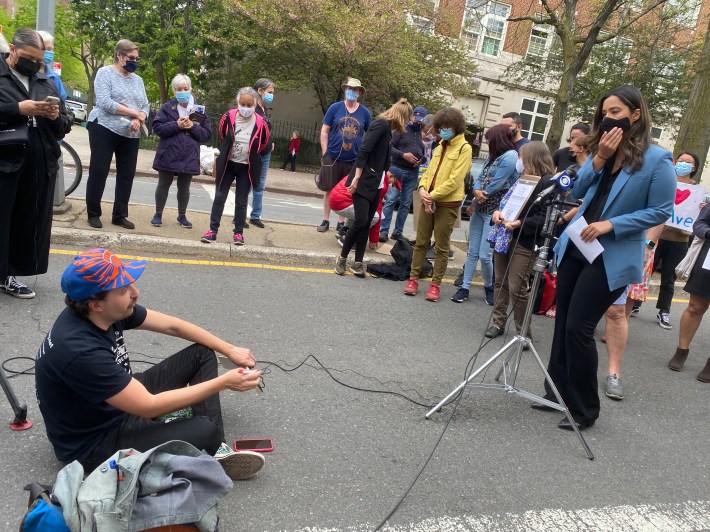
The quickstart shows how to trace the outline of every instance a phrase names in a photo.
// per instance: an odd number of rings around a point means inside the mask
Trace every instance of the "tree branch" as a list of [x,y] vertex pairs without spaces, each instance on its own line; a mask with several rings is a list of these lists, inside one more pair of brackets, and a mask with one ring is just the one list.
[[538,24],[547,24],[554,25],[555,22],[556,21],[549,17],[547,18],[543,18],[541,13],[536,16],[529,15],[517,17],[513,17],[506,19],[510,22],[531,21]]

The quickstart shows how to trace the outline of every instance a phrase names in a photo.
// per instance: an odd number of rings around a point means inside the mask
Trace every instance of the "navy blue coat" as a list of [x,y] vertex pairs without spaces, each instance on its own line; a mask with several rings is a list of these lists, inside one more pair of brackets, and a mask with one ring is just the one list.
[[197,175],[201,173],[199,160],[200,150],[199,145],[206,142],[211,138],[212,132],[210,118],[206,119],[203,126],[193,121],[193,127],[188,130],[183,130],[178,127],[177,121],[179,117],[177,108],[178,104],[177,99],[171,99],[161,107],[153,121],[153,131],[160,139],[153,164],[154,170]]

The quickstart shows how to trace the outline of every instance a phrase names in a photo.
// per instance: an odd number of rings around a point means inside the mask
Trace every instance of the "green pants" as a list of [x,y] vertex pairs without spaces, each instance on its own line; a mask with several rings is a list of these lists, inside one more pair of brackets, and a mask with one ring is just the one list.
[[[433,214],[429,214],[422,208],[418,216],[416,243],[414,247],[410,278],[418,279],[425,256],[433,234],[435,241],[436,256],[433,268],[432,284],[440,284],[447,267],[451,233],[456,222],[459,208],[453,207],[437,207]],[[421,201],[417,197],[414,201]]]

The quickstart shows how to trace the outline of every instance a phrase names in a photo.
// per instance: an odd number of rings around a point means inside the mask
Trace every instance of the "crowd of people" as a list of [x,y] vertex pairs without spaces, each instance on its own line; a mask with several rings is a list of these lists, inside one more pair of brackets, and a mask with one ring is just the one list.
[[[532,269],[543,235],[544,206],[535,198],[552,184],[555,172],[572,169],[578,178],[565,200],[569,205],[558,218],[554,262],[557,274],[556,315],[548,372],[574,419],[558,422],[561,429],[592,427],[600,413],[596,327],[605,316],[608,371],[604,392],[611,398],[622,399],[621,366],[628,335],[628,319],[646,297],[652,271],[661,271],[661,289],[657,304],[659,326],[671,330],[670,312],[677,272],[682,269],[690,302],[681,315],[677,348],[667,367],[679,372],[689,356],[690,345],[710,304],[710,271],[705,263],[710,245],[710,207],[703,202],[692,231],[668,227],[678,184],[692,184],[700,169],[697,155],[684,151],[676,158],[650,140],[650,113],[639,90],[624,85],[607,93],[599,102],[591,124],[574,124],[565,147],[552,154],[544,143],[523,138],[521,116],[512,111],[484,133],[489,153],[480,173],[473,177],[468,248],[462,283],[450,299],[458,304],[468,300],[479,261],[485,301],[494,308],[487,338],[503,336],[511,305],[516,334],[532,339],[532,330],[522,330]],[[263,455],[232,451],[225,442],[218,392],[225,389],[244,391],[258,387],[260,375],[250,350],[233,345],[196,326],[139,306],[136,283],[146,264],[141,261],[124,264],[108,250],[98,249],[79,254],[61,275],[66,306],[38,353],[36,373],[37,395],[50,440],[60,461],[78,460],[91,468],[120,447],[144,450],[172,438],[187,441],[219,458],[235,479],[252,476],[264,465]],[[448,106],[433,114],[403,98],[375,117],[361,101],[367,91],[359,79],[347,78],[342,85],[343,99],[326,110],[320,135],[322,158],[317,184],[324,193],[323,216],[317,232],[329,232],[331,210],[337,215],[336,236],[342,248],[335,261],[335,273],[345,275],[349,254],[354,251],[351,274],[365,277],[364,253],[391,239],[402,239],[411,203],[416,214],[411,267],[403,294],[417,296],[424,259],[434,240],[435,260],[425,300],[438,302],[449,258],[451,233],[460,216],[473,150],[466,138],[467,122],[461,110]],[[6,55],[0,55],[0,130],[16,132],[16,141],[0,143],[0,291],[19,298],[32,298],[35,293],[15,278],[47,272],[52,193],[58,168],[59,142],[71,127],[61,83],[51,74],[52,37],[29,29],[16,30]],[[143,80],[136,74],[140,59],[138,46],[124,38],[116,44],[112,64],[99,69],[95,83],[96,105],[87,119],[91,156],[86,202],[89,226],[101,228],[101,202],[112,157],[116,158],[116,187],[111,222],[125,229],[134,229],[128,211],[140,135],[145,133],[149,109]],[[223,114],[217,126],[221,146],[214,167],[216,189],[208,229],[200,239],[207,244],[216,241],[228,193],[234,184],[233,244],[244,245],[244,227],[265,227],[261,219],[264,185],[274,145],[267,108],[274,98],[275,82],[263,77],[236,93],[236,107]],[[191,177],[199,172],[199,146],[212,137],[212,122],[193,97],[190,77],[179,73],[172,81],[173,98],[160,107],[151,127],[160,140],[152,167],[159,172],[152,225],[160,228],[169,188],[177,178],[179,225],[191,229],[187,214]],[[195,344],[141,374],[132,374],[122,334],[133,327],[181,337]],[[298,132],[293,131],[287,152],[292,171],[301,146]],[[240,367],[218,377],[216,351]],[[191,406],[192,416],[166,424],[157,418]],[[710,358],[696,379],[710,383]],[[586,253],[592,243],[602,244],[603,252],[591,257]],[[515,216],[507,209],[522,193],[524,198]],[[558,401],[547,382],[545,399]],[[251,215],[247,219],[248,193],[253,192]],[[534,186],[524,189],[521,183],[533,175]],[[400,206],[390,234],[395,204]]]

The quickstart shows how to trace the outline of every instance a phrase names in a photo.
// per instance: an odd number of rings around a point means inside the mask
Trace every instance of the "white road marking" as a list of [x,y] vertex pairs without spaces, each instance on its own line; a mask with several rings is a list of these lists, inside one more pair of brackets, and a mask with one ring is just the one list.
[[[485,515],[465,515],[457,517],[443,516],[405,525],[387,526],[380,529],[384,532],[503,532],[514,531],[537,532],[563,531],[588,532],[609,532],[622,530],[626,532],[688,532],[710,530],[710,500],[679,503],[666,503],[632,506],[628,505],[576,510],[550,509],[525,512],[521,514]],[[349,532],[370,531],[377,525],[368,523],[344,529],[309,527],[290,532]]]
[[[227,198],[225,202],[224,212],[229,216],[234,214],[235,206],[235,197],[234,190],[230,188]],[[202,184],[202,188],[207,192],[210,197],[212,201],[214,201],[216,190],[215,185]],[[251,211],[251,206],[249,203],[247,206],[247,218],[249,218]]]

